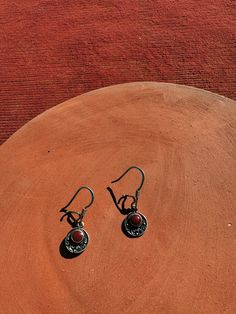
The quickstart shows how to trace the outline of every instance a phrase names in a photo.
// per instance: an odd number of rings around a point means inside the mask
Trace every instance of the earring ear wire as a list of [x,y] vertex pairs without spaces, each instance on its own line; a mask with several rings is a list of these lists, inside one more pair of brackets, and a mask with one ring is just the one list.
[[137,208],[138,199],[140,194],[141,189],[144,183],[145,178],[145,174],[143,170],[140,168],[136,166],[132,166],[128,168],[118,179],[114,180],[111,182],[112,184],[117,182],[121,179],[132,169],[136,169],[140,172],[142,177],[140,185],[137,189],[135,193],[135,197],[133,196],[135,200],[133,206],[133,207]]

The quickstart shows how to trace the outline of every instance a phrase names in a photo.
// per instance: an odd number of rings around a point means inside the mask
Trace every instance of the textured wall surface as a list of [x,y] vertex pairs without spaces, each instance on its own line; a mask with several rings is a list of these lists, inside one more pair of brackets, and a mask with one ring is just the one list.
[[14,1],[0,0],[0,141],[2,142],[26,122],[45,110],[67,99],[88,91],[108,85],[134,81],[163,81],[189,85],[209,90],[236,99],[234,46],[236,25],[233,20],[236,11],[235,1],[225,0],[182,0],[178,1],[170,0],[122,1],[108,0],[100,1],[96,0],[88,1],[60,0],[54,1],[18,0]]

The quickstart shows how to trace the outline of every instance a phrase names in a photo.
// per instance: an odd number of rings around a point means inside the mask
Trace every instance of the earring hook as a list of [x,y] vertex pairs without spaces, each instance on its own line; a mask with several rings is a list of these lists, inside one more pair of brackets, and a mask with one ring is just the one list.
[[[80,217],[76,220],[81,222],[86,212],[86,209],[91,206],[94,201],[94,192],[90,188],[86,186],[81,186],[76,192],[72,198],[66,206],[60,209],[60,212],[63,212],[64,210],[65,214],[61,217],[60,221],[62,221],[64,217],[70,213],[73,213],[78,215]],[[91,200],[90,203],[82,208],[82,212],[80,213],[76,211],[69,211],[65,209],[73,202],[73,201],[78,194],[82,189],[86,189],[90,192],[91,196]]]
[[136,166],[132,166],[130,167],[117,179],[112,181],[111,183],[113,183],[117,182],[123,177],[132,169],[136,169],[141,173],[142,179],[140,185],[137,189],[135,193],[135,200],[132,207],[137,208],[137,204],[140,193],[140,191],[144,183],[145,177],[144,171],[140,168]]

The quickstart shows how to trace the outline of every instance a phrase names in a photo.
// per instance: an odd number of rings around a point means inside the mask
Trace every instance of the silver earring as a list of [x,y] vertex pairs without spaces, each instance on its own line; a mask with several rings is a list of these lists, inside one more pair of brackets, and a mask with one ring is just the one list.
[[[142,187],[144,182],[145,176],[145,175],[142,169],[138,167],[134,166],[132,166],[127,169],[119,178],[111,182],[112,183],[118,182],[121,178],[125,176],[131,169],[136,169],[140,172],[142,177],[140,185],[137,189],[135,193],[135,195],[131,195],[125,194],[120,197],[120,199],[116,200],[116,198],[111,188],[109,187],[107,188],[111,194],[111,195],[116,206],[120,211],[123,214],[127,214],[127,216],[124,220],[122,224],[122,229],[127,236],[132,237],[138,237],[142,236],[147,228],[148,225],[146,217],[141,213],[138,211],[138,207],[137,206],[140,193]],[[130,208],[125,208],[125,203],[128,198],[130,198],[133,200],[130,206]]]
[[[61,217],[60,221],[62,221],[65,216],[67,216],[67,220],[70,225],[72,226],[72,230],[68,233],[64,240],[64,243],[66,248],[69,252],[73,254],[77,254],[77,255],[83,252],[86,248],[89,242],[89,236],[87,232],[84,228],[84,226],[83,219],[86,213],[87,208],[91,206],[94,200],[94,192],[90,188],[86,186],[81,186],[76,192],[72,198],[66,206],[61,209],[60,208],[60,212],[65,212],[65,214]],[[89,204],[84,207],[83,207],[81,212],[75,211],[71,211],[67,210],[67,208],[73,201],[77,195],[82,189],[86,189],[90,192],[91,196],[91,200]],[[78,216],[76,219],[74,215]]]

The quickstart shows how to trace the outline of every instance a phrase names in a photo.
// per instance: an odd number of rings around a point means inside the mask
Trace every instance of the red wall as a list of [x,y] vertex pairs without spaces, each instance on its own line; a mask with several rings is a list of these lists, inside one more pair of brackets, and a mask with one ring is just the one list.
[[1,0],[0,6],[0,142],[4,141],[21,126],[41,112],[63,101],[82,93],[98,88],[114,84],[135,81],[162,81],[190,85],[212,91],[236,99],[235,73],[236,68],[233,53],[236,26],[233,22],[236,7],[231,0],[177,0],[161,0],[152,1],[133,0],[79,1],[67,0],[51,1],[21,0],[15,1]]

